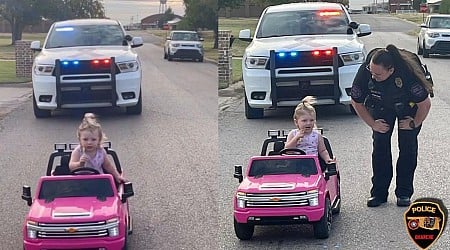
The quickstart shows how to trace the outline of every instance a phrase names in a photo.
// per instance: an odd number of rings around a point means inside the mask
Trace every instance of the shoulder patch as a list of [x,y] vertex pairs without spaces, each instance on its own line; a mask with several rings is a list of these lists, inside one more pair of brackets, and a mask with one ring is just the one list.
[[427,94],[427,92],[425,88],[420,84],[418,83],[414,83],[411,88],[411,92],[413,96],[420,97]]

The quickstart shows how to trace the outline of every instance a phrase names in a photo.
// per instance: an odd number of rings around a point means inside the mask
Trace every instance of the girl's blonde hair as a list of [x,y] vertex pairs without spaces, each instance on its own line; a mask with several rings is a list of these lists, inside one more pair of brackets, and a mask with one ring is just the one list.
[[302,99],[302,100],[297,106],[295,109],[293,117],[294,120],[296,120],[302,115],[306,113],[312,115],[314,118],[315,120],[316,116],[316,112],[314,106],[313,108],[313,104],[315,104],[316,100],[317,99],[312,96],[307,96]]
[[96,114],[92,113],[85,113],[85,114],[78,128],[77,134],[78,140],[80,137],[80,133],[83,131],[88,131],[92,132],[92,133],[96,131],[99,133],[98,135],[100,139],[99,142],[99,147],[107,138],[103,132],[100,124],[97,120]]

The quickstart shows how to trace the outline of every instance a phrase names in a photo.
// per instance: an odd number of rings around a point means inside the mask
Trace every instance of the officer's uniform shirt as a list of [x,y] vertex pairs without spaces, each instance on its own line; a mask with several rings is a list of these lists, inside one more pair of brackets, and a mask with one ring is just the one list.
[[372,98],[372,100],[377,102],[387,111],[395,112],[395,103],[402,102],[406,105],[411,102],[415,103],[419,103],[425,100],[428,96],[428,92],[415,76],[402,74],[396,70],[394,72],[391,76],[384,81],[378,82],[372,78],[371,73],[366,69],[366,65],[364,62],[359,69],[354,79],[351,91],[351,98],[358,103],[364,103],[367,97]]

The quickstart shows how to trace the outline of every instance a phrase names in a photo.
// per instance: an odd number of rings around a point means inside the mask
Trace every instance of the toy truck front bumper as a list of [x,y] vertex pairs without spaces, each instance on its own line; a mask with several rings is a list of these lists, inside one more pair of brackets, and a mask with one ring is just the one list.
[[313,207],[303,207],[299,208],[287,208],[279,209],[281,208],[272,209],[260,208],[256,209],[234,210],[234,216],[237,222],[242,223],[247,223],[257,225],[285,224],[298,224],[309,223],[313,222],[318,221],[323,217],[324,211],[324,207],[311,208]]
[[28,240],[24,240],[23,244],[24,250],[41,250],[64,249],[96,249],[113,250],[122,249],[125,245],[125,238],[121,238],[113,239],[98,239],[92,238],[86,239],[46,239]]

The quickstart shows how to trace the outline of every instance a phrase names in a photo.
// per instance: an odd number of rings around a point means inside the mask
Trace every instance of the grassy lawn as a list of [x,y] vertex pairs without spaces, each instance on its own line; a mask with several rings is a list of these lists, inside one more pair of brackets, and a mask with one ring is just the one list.
[[[15,50],[13,45],[11,45],[11,34],[6,33],[2,33],[0,36],[0,83],[14,83],[27,82],[32,80],[29,78],[16,78],[15,61]],[[42,44],[44,40],[47,33],[24,33],[22,37],[23,40],[29,40],[33,41],[36,40],[40,40]]]
[[250,29],[252,35],[254,34],[258,20],[259,19],[253,18],[219,18],[219,30],[230,30],[235,39],[232,45],[231,51],[234,58],[232,64],[232,81],[235,82],[242,80],[242,76],[241,59],[238,59],[243,56],[245,48],[248,46],[249,42],[242,41],[238,39],[239,35],[239,31],[243,29]]

